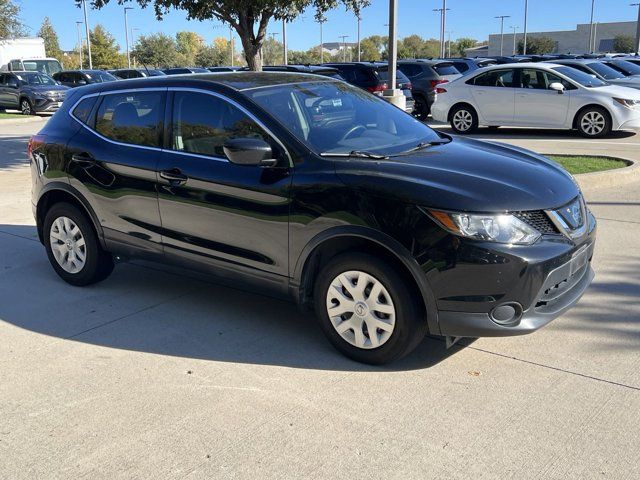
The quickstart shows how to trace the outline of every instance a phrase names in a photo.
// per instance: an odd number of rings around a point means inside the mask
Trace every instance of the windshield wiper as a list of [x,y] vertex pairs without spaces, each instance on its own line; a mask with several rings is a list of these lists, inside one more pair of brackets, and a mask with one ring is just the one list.
[[452,140],[449,138],[443,138],[441,139],[435,140],[427,142],[421,142],[414,147],[408,150],[404,151],[400,153],[401,155],[415,152],[432,146],[443,145],[451,142]]
[[340,157],[354,157],[363,158],[378,159],[380,160],[389,158],[389,156],[381,154],[377,154],[372,152],[358,150],[354,150],[348,153],[338,153],[324,152],[320,154],[320,156],[327,157],[333,156]]

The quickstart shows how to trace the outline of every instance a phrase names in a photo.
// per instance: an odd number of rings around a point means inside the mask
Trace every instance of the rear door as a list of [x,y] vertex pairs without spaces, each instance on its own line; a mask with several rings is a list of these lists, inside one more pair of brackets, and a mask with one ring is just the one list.
[[[84,125],[69,142],[67,148],[68,173],[71,185],[89,201],[104,229],[105,237],[115,252],[126,251],[130,248],[145,252],[161,253],[162,249],[157,194],[157,169],[161,156],[161,147],[166,89],[146,89],[133,91],[111,92],[100,95],[94,105],[87,104],[93,97],[88,97],[76,106],[73,112],[78,122]],[[90,106],[92,114],[86,114]]]
[[[288,276],[288,248],[289,190],[292,178],[285,151],[247,112],[236,104],[219,95],[197,91],[177,90],[170,94],[172,116],[170,137],[159,168],[159,204],[163,230],[163,240],[166,254],[218,268],[249,271],[260,277],[260,272]],[[283,160],[283,168],[262,168],[231,163],[224,154],[223,145],[226,140],[241,137],[262,138],[273,146],[274,155]]]
[[[573,86],[559,77],[543,70],[532,68],[520,69],[518,90],[516,94],[516,103],[514,123],[521,126],[563,127],[566,121],[571,97],[571,90]],[[562,83],[567,90],[562,93],[548,88],[553,83]]]
[[514,84],[516,72],[513,68],[499,69],[493,70],[480,74],[467,82],[478,110],[479,115],[481,119],[480,123],[488,123],[492,125],[508,125],[512,124],[514,120],[516,87],[514,89]]

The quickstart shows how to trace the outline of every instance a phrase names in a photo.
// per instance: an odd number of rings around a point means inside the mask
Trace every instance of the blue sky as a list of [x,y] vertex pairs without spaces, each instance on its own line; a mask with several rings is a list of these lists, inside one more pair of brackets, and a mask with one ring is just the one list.
[[[511,19],[505,19],[505,32],[511,26],[518,26],[521,32],[523,27],[524,0],[447,0],[447,7],[451,9],[448,13],[447,29],[452,31],[452,38],[465,36],[485,40],[488,35],[499,31],[499,21],[493,18],[497,15],[511,15]],[[74,0],[15,0],[22,8],[22,19],[31,29],[32,34],[36,33],[44,17],[48,15],[58,33],[63,49],[74,49],[77,38],[75,20],[82,20],[82,11],[75,7]],[[568,30],[575,28],[576,23],[589,23],[591,0],[529,0],[529,31]],[[148,34],[161,31],[170,35],[182,30],[196,31],[208,41],[217,36],[229,36],[226,28],[214,28],[218,22],[187,22],[185,12],[173,11],[161,22],[157,21],[151,9],[140,9],[134,1],[135,10],[129,11],[129,26],[138,28],[134,35]],[[398,26],[400,38],[415,33],[427,38],[439,36],[439,15],[431,10],[442,7],[442,0],[398,0],[399,10]],[[319,26],[313,22],[313,12],[307,12],[304,18],[300,18],[288,26],[289,49],[305,50],[319,43]],[[100,22],[114,35],[123,50],[125,43],[123,8],[114,0],[102,10],[89,10],[89,22],[91,27]],[[324,26],[324,42],[339,41],[338,36],[349,35],[348,41],[355,41],[357,34],[355,17],[340,7],[327,15],[329,20]],[[595,20],[599,22],[636,20],[638,11],[629,6],[631,0],[596,0]],[[373,0],[371,6],[364,10],[361,28],[363,38],[370,35],[385,33],[388,14],[388,2],[381,0]],[[268,32],[280,32],[280,25],[271,24]]]

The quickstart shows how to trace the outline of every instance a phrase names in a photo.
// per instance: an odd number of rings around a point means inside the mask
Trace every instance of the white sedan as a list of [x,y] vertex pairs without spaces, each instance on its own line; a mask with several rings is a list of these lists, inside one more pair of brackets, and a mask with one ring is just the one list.
[[521,63],[510,65],[498,65],[484,68],[438,88],[431,114],[436,121],[449,122],[455,132],[462,134],[473,132],[479,126],[516,126],[561,129],[577,129],[584,137],[595,138],[607,136],[612,130],[640,129],[640,91],[626,87],[614,86],[568,66],[542,63]]

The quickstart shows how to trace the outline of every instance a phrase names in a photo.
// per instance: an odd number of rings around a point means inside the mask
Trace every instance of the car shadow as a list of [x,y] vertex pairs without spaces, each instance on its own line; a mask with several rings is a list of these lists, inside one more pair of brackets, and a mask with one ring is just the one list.
[[443,339],[428,336],[411,355],[387,366],[377,367],[360,364],[343,357],[325,339],[311,312],[301,312],[293,303],[263,295],[228,287],[202,275],[142,262],[129,262],[118,265],[110,278],[101,283],[85,288],[72,287],[59,279],[49,264],[44,250],[38,241],[35,227],[24,225],[0,225],[0,251],[12,252],[0,257],[0,320],[25,330],[70,341],[141,352],[223,362],[246,363],[284,366],[293,368],[365,372],[370,371],[403,371],[433,367],[465,347],[459,344],[447,350]]
[[29,138],[29,136],[19,136],[0,136],[0,150],[2,151],[2,155],[0,155],[0,170],[14,168],[28,164],[27,149]]

